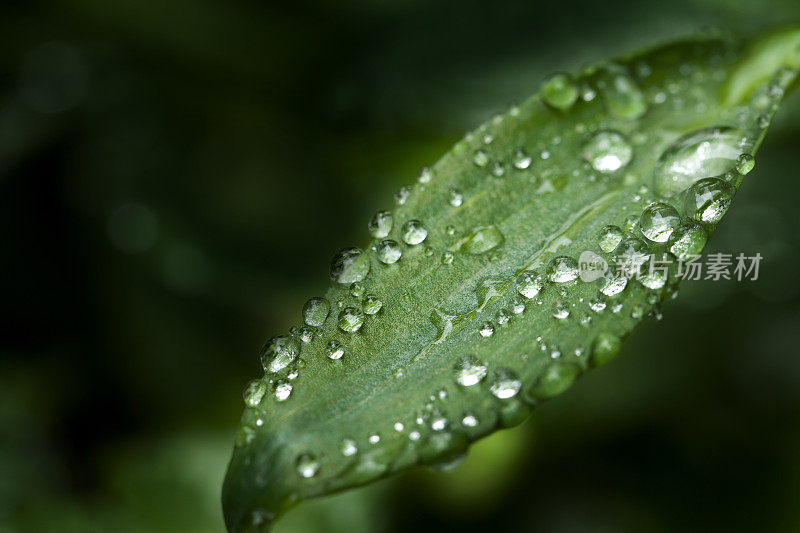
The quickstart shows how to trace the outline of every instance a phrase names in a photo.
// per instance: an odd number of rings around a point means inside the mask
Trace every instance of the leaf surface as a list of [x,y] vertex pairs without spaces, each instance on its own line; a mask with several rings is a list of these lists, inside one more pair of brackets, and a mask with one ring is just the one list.
[[752,159],[783,96],[800,68],[800,30],[790,28],[747,41],[711,36],[672,44],[590,68],[575,76],[557,75],[544,82],[541,93],[472,131],[431,168],[422,171],[416,183],[398,192],[394,207],[369,223],[374,239],[365,247],[348,249],[333,259],[330,291],[307,303],[302,313],[305,324],[267,342],[262,357],[266,375],[245,390],[246,406],[223,490],[224,515],[230,531],[262,530],[298,501],[359,485],[419,464],[446,463],[462,455],[471,441],[522,421],[535,405],[564,391],[584,372],[612,358],[633,328],[648,316],[660,314],[660,302],[674,295],[683,261],[700,252],[753,164]]

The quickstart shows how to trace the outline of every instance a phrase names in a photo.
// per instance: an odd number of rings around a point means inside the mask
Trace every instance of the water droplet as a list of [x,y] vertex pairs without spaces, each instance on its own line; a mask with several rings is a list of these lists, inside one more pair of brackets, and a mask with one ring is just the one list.
[[547,268],[548,278],[555,283],[564,283],[572,281],[577,278],[579,273],[577,261],[573,258],[568,256],[558,256],[551,260]]
[[261,401],[266,392],[266,385],[259,380],[250,381],[243,392],[243,399],[247,407],[257,407]]
[[345,351],[343,346],[341,342],[333,340],[328,343],[327,352],[328,357],[333,360],[338,360],[343,356]]
[[499,399],[509,399],[515,396],[519,391],[521,386],[521,382],[516,374],[512,371],[508,369],[499,369],[494,373],[493,382],[490,388],[490,391],[492,395]]
[[342,250],[333,258],[330,269],[330,279],[336,283],[349,285],[355,282],[362,281],[367,277],[370,269],[370,261],[368,256],[360,249],[355,247]]
[[610,65],[606,67],[606,77],[598,82],[604,101],[609,113],[617,118],[629,120],[640,118],[647,110],[647,102],[645,96],[626,68],[620,65]]
[[314,337],[314,329],[307,326],[303,326],[298,328],[293,328],[294,332],[293,333],[296,337],[300,339],[302,343],[306,344],[312,341]]
[[633,148],[623,135],[619,133],[611,131],[602,131],[589,139],[584,145],[582,151],[583,156],[592,166],[597,171],[603,173],[611,173],[621,169],[629,164],[633,156]]
[[380,442],[380,436],[377,434],[373,434],[368,437],[368,442],[371,444],[376,444]]
[[526,305],[523,299],[517,296],[511,303],[511,309],[512,313],[516,314],[520,314],[524,312],[526,308]]
[[676,209],[669,204],[656,202],[648,206],[643,212],[640,218],[639,223],[642,232],[645,237],[654,242],[663,243],[668,241],[680,222],[680,218]]
[[481,382],[486,375],[486,364],[482,363],[472,356],[467,356],[457,363],[455,367],[456,382],[463,387],[470,387]]
[[603,252],[610,253],[619,245],[624,235],[623,231],[617,225],[606,225],[601,228],[598,237],[598,245]]
[[518,277],[517,275],[516,284],[516,289],[519,294],[525,298],[530,299],[538,295],[544,286],[544,279],[542,275],[534,271],[523,271]]
[[557,73],[547,78],[543,83],[540,90],[541,95],[544,101],[551,106],[558,109],[565,110],[570,108],[574,104],[578,97],[579,91],[577,86],[571,79],[569,75],[564,73]]
[[368,228],[371,235],[376,238],[384,238],[388,236],[392,229],[393,225],[393,216],[391,212],[387,211],[379,211],[373,215],[368,224]]
[[293,389],[293,385],[287,381],[279,380],[276,384],[274,390],[274,395],[278,402],[282,402],[288,399],[292,393]]
[[425,241],[428,233],[420,221],[414,220],[410,220],[403,225],[402,238],[405,243],[409,245],[417,245]]
[[262,366],[266,372],[275,373],[283,369],[295,360],[300,350],[299,345],[296,340],[290,338],[285,336],[279,336],[271,339],[266,343],[262,350],[261,358]]
[[706,244],[708,237],[702,227],[696,224],[692,224],[679,228],[673,236],[674,240],[669,250],[680,260],[685,261],[697,256],[701,253]]
[[695,182],[687,192],[685,207],[687,215],[698,221],[713,224],[718,223],[729,207],[735,191],[734,187],[728,183],[718,178],[706,178]]
[[446,265],[451,265],[454,261],[454,254],[451,252],[447,251],[443,253],[442,258],[442,263]]
[[494,333],[494,326],[490,323],[487,322],[482,325],[479,330],[479,334],[484,338],[486,338],[491,337]]
[[340,448],[342,455],[346,457],[350,457],[358,453],[358,448],[356,442],[353,440],[348,438],[344,438],[341,443]]
[[737,160],[736,168],[737,172],[741,175],[745,175],[752,171],[755,165],[755,161],[754,157],[750,154],[741,154]]
[[356,282],[351,284],[349,292],[355,298],[360,298],[364,293],[365,287],[360,283]]
[[403,205],[406,203],[412,192],[412,188],[408,186],[403,186],[395,195],[395,200],[398,205]]
[[320,466],[318,461],[312,454],[304,453],[297,457],[295,464],[296,472],[300,477],[308,479],[312,478],[318,473]]
[[494,226],[485,226],[474,229],[470,234],[466,236],[460,247],[460,252],[471,254],[479,254],[487,252],[502,244],[505,240],[503,234]]
[[420,171],[418,177],[418,181],[421,183],[430,183],[433,173],[429,167],[423,167]]
[[349,333],[353,333],[359,330],[362,326],[364,322],[364,313],[359,309],[352,307],[345,307],[340,313],[338,319],[338,325],[341,330]]
[[384,264],[388,265],[396,263],[402,257],[402,250],[400,245],[395,240],[386,239],[381,241],[377,246],[377,256],[379,261]]
[[552,314],[554,318],[561,320],[561,319],[565,319],[570,315],[570,311],[563,301],[558,301],[554,303]]
[[576,364],[564,362],[554,361],[547,367],[541,375],[535,386],[531,389],[530,393],[533,397],[541,399],[551,398],[560,394],[569,388],[581,371],[580,367]]
[[740,154],[751,151],[753,145],[747,141],[744,133],[737,129],[726,127],[700,129],[680,138],[667,148],[660,157],[653,172],[653,183],[656,193],[665,197],[670,197],[689,187],[696,181],[704,177],[721,175],[736,168]]
[[625,275],[629,277],[637,275],[640,271],[643,264],[648,261],[650,256],[649,249],[646,243],[640,239],[632,237],[628,237],[623,240],[614,251],[614,258],[620,271]]
[[476,427],[478,424],[478,419],[474,414],[470,413],[464,413],[462,420],[462,424],[466,427]]
[[513,164],[515,168],[519,170],[523,170],[529,168],[532,162],[532,158],[524,153],[522,150],[518,150],[516,153]]
[[449,194],[449,201],[450,205],[454,207],[458,207],[462,205],[463,201],[463,194],[456,190],[451,190]]
[[382,301],[373,295],[367,295],[362,303],[363,310],[365,314],[372,315],[378,313],[381,309],[383,305]]
[[481,168],[485,167],[489,162],[489,158],[485,151],[481,150],[477,150],[474,155],[473,161],[475,165]]

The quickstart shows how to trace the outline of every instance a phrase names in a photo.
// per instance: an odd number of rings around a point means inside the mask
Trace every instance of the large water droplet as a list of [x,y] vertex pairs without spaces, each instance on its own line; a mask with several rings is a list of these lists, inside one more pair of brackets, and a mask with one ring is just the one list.
[[291,338],[284,336],[279,336],[271,339],[266,343],[262,350],[261,358],[262,366],[266,372],[274,373],[283,369],[295,360],[299,352],[299,345],[297,341]]
[[339,328],[344,331],[349,333],[353,333],[359,330],[362,326],[364,322],[364,312],[353,307],[346,307],[339,313],[338,322]]
[[505,239],[502,233],[494,226],[485,226],[474,229],[466,238],[460,246],[460,251],[464,253],[473,254],[479,254],[484,253],[495,248],[503,243]]
[[574,258],[567,256],[559,256],[552,259],[548,266],[547,270],[548,278],[555,283],[565,283],[575,280],[579,274],[578,263]]
[[409,245],[417,245],[423,242],[426,238],[428,233],[420,221],[414,220],[410,220],[403,225],[402,238],[405,243]]
[[700,129],[680,138],[667,148],[657,162],[653,175],[653,184],[656,192],[661,196],[670,197],[684,190],[701,178],[720,175],[736,168],[740,154],[752,151],[752,145],[747,139],[743,131],[729,127]]
[[582,151],[583,157],[590,162],[593,168],[599,172],[606,173],[611,173],[621,169],[628,165],[633,156],[633,148],[623,135],[619,133],[611,131],[603,131],[591,137],[584,145]]
[[543,83],[540,90],[541,96],[546,103],[555,108],[563,110],[569,109],[577,100],[579,92],[577,85],[573,82],[568,74],[562,73],[557,73],[547,78]]
[[648,206],[643,212],[640,218],[639,223],[641,230],[645,237],[654,242],[663,243],[668,241],[680,222],[680,218],[676,209],[669,204],[656,202]]
[[734,187],[728,183],[718,178],[707,178],[700,180],[693,184],[687,192],[685,207],[687,215],[698,221],[713,224],[718,223],[729,207],[735,191]]
[[333,258],[330,269],[330,279],[336,283],[349,285],[355,282],[363,281],[368,275],[370,268],[370,261],[368,256],[360,249],[355,247],[342,250]]
[[323,325],[329,313],[330,307],[330,303],[324,298],[316,297],[310,299],[304,304],[302,312],[304,323],[309,326],[318,327]]
[[393,226],[393,216],[391,212],[385,211],[379,211],[373,215],[368,224],[369,231],[374,238],[385,238],[390,233]]
[[300,477],[308,479],[313,478],[318,473],[320,466],[315,456],[305,453],[298,456],[295,462],[296,472]]
[[487,366],[472,356],[467,356],[458,362],[455,367],[456,382],[460,385],[466,387],[475,385],[481,382],[487,374]]

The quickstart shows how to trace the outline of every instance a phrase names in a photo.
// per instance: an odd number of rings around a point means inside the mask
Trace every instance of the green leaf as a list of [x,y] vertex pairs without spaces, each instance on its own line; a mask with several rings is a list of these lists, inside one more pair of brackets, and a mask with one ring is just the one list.
[[[288,508],[302,500],[363,484],[418,464],[447,463],[464,453],[469,443],[496,430],[521,422],[535,405],[566,390],[584,372],[613,358],[631,330],[676,292],[678,261],[699,253],[742,182],[781,98],[800,68],[800,28],[772,33],[747,42],[712,36],[681,42],[589,68],[575,77],[561,73],[545,82],[542,92],[466,136],[412,186],[399,191],[393,211],[378,213],[368,225],[374,239],[365,249],[349,248],[333,259],[330,291],[303,307],[304,325],[266,343],[262,357],[266,376],[247,387],[245,410],[223,491],[225,518],[230,531],[263,530]],[[589,264],[609,265],[608,274],[592,282]],[[637,260],[654,259],[637,269]]]

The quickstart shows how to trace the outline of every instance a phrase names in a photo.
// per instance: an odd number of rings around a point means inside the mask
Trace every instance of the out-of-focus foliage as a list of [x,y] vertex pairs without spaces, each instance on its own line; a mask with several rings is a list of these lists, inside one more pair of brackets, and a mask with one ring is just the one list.
[[[160,2],[65,0],[44,4],[11,0],[0,8],[0,219],[3,223],[2,300],[4,330],[0,353],[0,531],[223,531],[218,492],[241,404],[234,393],[259,372],[257,350],[265,337],[294,323],[304,298],[325,289],[322,279],[336,247],[361,235],[369,213],[470,128],[536,90],[544,76],[711,26],[726,26],[745,32],[798,19],[796,0],[772,2],[708,0],[583,2],[543,6],[530,2],[328,2],[315,5],[196,1]],[[687,282],[658,325],[646,324],[628,342],[621,356],[537,412],[531,423],[490,440],[454,474],[415,472],[391,482],[311,503],[287,514],[278,531],[533,528],[548,531],[697,528],[796,531],[800,526],[800,365],[796,356],[800,310],[800,216],[796,208],[800,99],[789,97],[736,203],[706,250],[764,255],[759,282]],[[700,322],[720,335],[699,337],[691,331]]]

